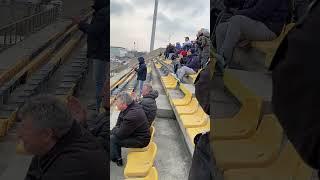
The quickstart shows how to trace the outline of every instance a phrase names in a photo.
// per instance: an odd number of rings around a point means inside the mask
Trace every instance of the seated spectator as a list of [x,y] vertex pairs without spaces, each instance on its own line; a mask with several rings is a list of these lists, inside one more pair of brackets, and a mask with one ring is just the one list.
[[18,137],[22,142],[25,150],[34,156],[28,170],[25,180],[51,180],[55,179],[59,180],[82,179],[107,179],[109,176],[109,172],[108,159],[104,150],[95,137],[73,120],[70,113],[65,104],[55,97],[48,95],[39,95],[31,99],[20,108],[17,114],[17,118],[21,119],[21,124],[18,130]]
[[192,46],[192,44],[190,40],[189,41],[189,37],[185,37],[185,42],[183,44],[182,48],[183,50],[188,51]]
[[153,121],[154,121],[156,116],[157,110],[156,98],[158,97],[158,91],[153,89],[151,85],[152,84],[145,84],[142,91],[142,96],[143,96],[139,101],[138,103],[141,105],[147,117],[149,124],[150,127]]
[[181,44],[180,46],[180,42],[177,42],[176,45],[176,50],[179,51],[182,49]]
[[121,156],[121,147],[132,148],[142,148],[147,146],[150,140],[151,135],[150,134],[150,130],[147,118],[142,108],[139,104],[135,102],[129,94],[125,92],[121,92],[117,97],[116,102],[115,101],[117,108],[121,111],[117,120],[116,126],[112,129],[110,139],[110,150],[111,160],[119,166],[123,166],[123,162]]
[[184,75],[189,75],[196,74],[198,70],[199,70],[201,65],[198,55],[195,53],[195,49],[190,49],[187,54],[186,61],[186,62],[182,67],[177,70],[177,76],[180,81],[183,82],[183,79]]
[[267,41],[275,39],[281,32],[286,22],[288,14],[288,0],[246,0],[242,9],[239,10],[231,9],[230,10],[234,16],[233,16],[226,22],[218,25],[216,31],[217,59],[217,63],[219,70],[223,71],[225,67],[232,59],[234,49],[240,40],[259,41]]

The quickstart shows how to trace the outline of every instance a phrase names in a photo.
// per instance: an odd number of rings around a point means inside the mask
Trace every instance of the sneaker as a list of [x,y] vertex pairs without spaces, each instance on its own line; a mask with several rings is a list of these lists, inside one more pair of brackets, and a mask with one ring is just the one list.
[[118,166],[120,167],[123,166],[123,161],[121,157],[120,159],[116,160],[117,167]]

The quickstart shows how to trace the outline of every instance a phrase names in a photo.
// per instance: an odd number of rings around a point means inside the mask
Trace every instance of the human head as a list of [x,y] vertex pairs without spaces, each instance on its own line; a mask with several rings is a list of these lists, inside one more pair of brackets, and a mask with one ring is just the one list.
[[142,90],[142,96],[146,96],[147,95],[151,92],[153,91],[152,85],[147,83],[145,83]]
[[23,142],[25,150],[31,154],[40,156],[45,154],[55,145],[57,141],[69,132],[71,128],[74,121],[73,120],[70,112],[65,103],[64,103],[54,96],[50,95],[39,95],[32,98],[22,106],[19,110],[17,114],[17,118],[21,119],[21,124],[18,129],[18,135],[19,139]]
[[185,40],[186,42],[189,41],[189,37],[185,37]]
[[133,100],[129,93],[125,92],[120,92],[116,99],[116,105],[119,110],[122,111],[126,110],[129,105],[133,102]]
[[188,56],[194,54],[195,53],[195,49],[192,48],[188,50],[187,54]]
[[143,57],[140,57],[138,58],[139,64],[143,64],[145,61]]

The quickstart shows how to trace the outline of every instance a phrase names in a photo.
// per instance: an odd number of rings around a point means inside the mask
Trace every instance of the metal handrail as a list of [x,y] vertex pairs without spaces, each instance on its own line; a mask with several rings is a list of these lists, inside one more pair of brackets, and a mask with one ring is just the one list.
[[4,38],[0,40],[0,52],[5,49],[21,41],[31,34],[54,22],[59,16],[59,12],[60,6],[56,6],[52,8],[35,14],[17,21],[1,28],[0,29],[0,37]]

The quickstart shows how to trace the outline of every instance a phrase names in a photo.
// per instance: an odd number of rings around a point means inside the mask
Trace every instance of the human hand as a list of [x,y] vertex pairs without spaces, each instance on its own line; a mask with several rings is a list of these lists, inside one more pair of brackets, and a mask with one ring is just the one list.
[[76,98],[72,96],[71,96],[67,98],[67,106],[71,112],[72,117],[79,123],[81,124],[85,123],[85,122],[87,118],[87,113],[86,109],[82,106],[81,102]]

